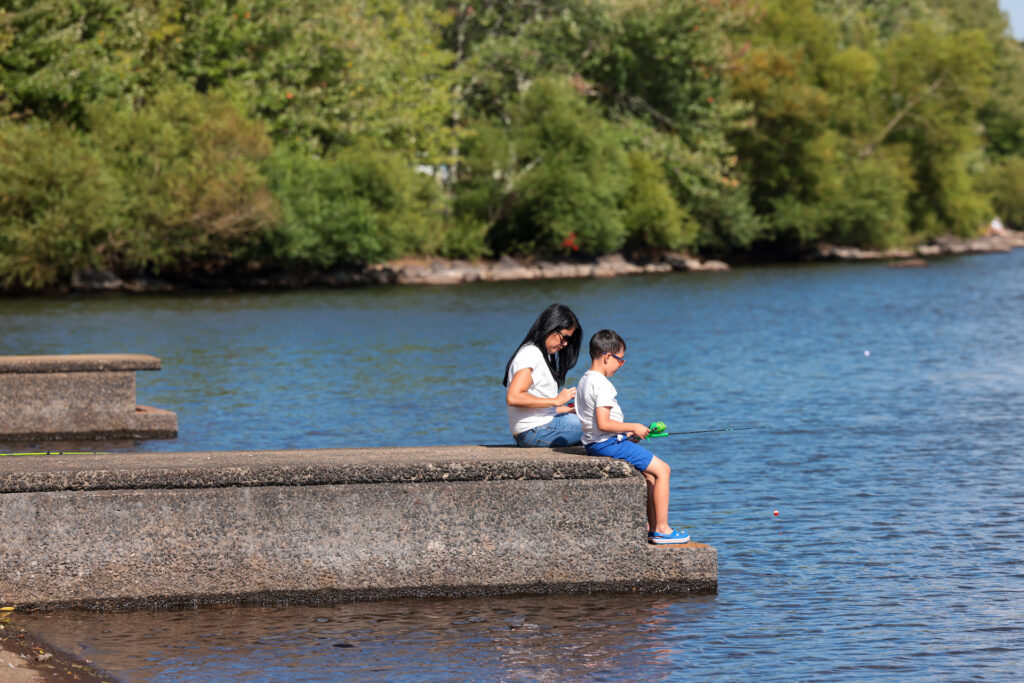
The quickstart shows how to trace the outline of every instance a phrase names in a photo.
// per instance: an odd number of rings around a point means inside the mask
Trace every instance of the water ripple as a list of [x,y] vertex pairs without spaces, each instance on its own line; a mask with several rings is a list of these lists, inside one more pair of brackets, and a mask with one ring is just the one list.
[[1019,302],[1024,299],[1024,249],[1009,254],[943,259],[924,269],[889,269],[880,264],[758,268],[711,274],[678,274],[606,280],[227,295],[39,298],[0,300],[1,353],[142,352],[163,357],[164,371],[137,375],[140,402],[178,411],[182,433],[177,440],[135,444],[140,451],[508,443],[500,377],[505,361],[537,312],[554,299],[572,305],[588,334],[604,326],[618,329],[629,343],[630,363],[614,378],[627,419],[664,420],[676,431],[771,424],[773,428],[661,439],[650,447],[673,466],[671,519],[720,551],[719,595],[702,597],[597,595],[452,601],[408,601],[312,608],[207,609],[181,612],[21,615],[16,619],[128,681],[358,680],[983,680],[1024,679],[1024,575],[1020,568],[1024,520],[1024,329]]

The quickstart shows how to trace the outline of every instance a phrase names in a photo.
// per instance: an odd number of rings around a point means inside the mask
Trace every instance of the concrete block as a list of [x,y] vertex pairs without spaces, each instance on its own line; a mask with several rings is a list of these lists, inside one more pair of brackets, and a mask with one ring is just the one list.
[[177,419],[174,412],[136,405],[135,370],[160,370],[160,359],[138,354],[43,356],[0,356],[0,439],[11,441],[140,438],[172,438],[177,436]]
[[644,529],[644,478],[622,462],[555,450],[466,446],[413,449],[366,449],[158,454],[124,456],[37,457],[0,460],[0,525],[6,532],[0,555],[0,602],[30,608],[65,606],[134,607],[229,602],[321,602],[419,596],[447,597],[523,593],[630,591],[714,592],[717,588],[717,557],[714,548],[696,543],[670,548],[648,546]]

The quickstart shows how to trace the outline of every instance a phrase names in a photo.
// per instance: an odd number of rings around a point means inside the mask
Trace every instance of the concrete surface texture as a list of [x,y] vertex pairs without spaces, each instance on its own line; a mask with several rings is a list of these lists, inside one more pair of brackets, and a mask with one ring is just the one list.
[[161,370],[161,360],[153,356],[142,354],[66,354],[68,355],[0,356],[0,374],[23,373],[87,372],[154,370]]
[[624,462],[582,455],[582,451],[473,446],[425,448],[250,452],[21,457],[0,460],[0,522],[8,541],[0,551],[0,602],[27,607],[135,607],[227,602],[311,602],[419,596],[437,597],[606,590],[633,591],[714,592],[717,588],[717,557],[714,548],[697,543],[669,548],[648,546],[644,537],[645,480]]
[[94,354],[58,356],[0,356],[0,439],[11,441],[31,441],[65,439],[173,438],[177,436],[177,416],[171,411],[136,405],[135,370],[160,370],[160,359],[138,354]]

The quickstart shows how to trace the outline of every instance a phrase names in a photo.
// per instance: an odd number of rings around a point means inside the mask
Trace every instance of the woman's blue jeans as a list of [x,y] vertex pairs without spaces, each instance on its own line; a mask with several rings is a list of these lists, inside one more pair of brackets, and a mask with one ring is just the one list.
[[522,447],[543,447],[580,445],[582,437],[582,428],[578,416],[572,412],[558,414],[548,423],[514,436],[516,444]]

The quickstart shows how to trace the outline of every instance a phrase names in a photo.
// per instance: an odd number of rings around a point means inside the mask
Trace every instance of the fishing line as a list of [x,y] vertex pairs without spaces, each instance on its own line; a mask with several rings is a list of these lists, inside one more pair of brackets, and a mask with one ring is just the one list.
[[734,427],[715,429],[702,430],[678,432],[674,432],[654,435],[657,437],[664,436],[673,436],[691,434],[738,431],[744,430],[767,429],[771,428],[773,425],[758,425],[760,426],[742,427]]

